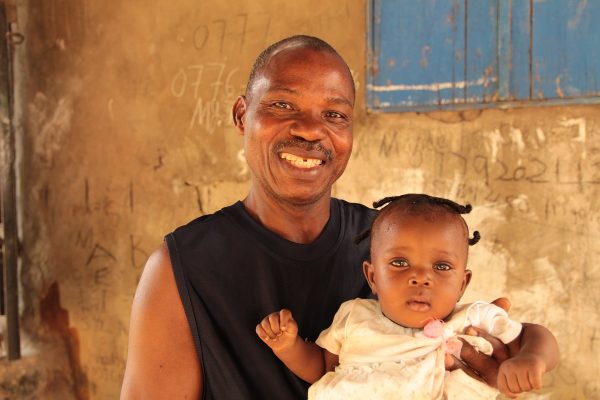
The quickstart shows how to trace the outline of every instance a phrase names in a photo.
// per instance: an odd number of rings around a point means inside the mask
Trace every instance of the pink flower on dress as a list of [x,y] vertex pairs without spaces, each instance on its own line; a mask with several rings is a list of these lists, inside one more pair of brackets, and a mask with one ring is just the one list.
[[444,332],[444,322],[438,319],[431,318],[425,325],[423,329],[423,332],[426,337],[432,338],[436,338],[442,336]]

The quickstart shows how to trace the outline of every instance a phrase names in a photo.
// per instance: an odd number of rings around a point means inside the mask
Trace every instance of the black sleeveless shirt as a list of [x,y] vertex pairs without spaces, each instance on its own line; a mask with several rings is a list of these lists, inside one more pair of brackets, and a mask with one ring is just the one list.
[[241,399],[306,399],[308,385],[288,370],[256,335],[255,326],[268,314],[283,308],[289,308],[299,325],[301,337],[314,341],[322,330],[329,326],[340,304],[352,298],[369,296],[370,291],[362,272],[362,261],[368,258],[368,239],[357,245],[352,239],[369,228],[375,212],[364,206],[332,198],[330,218],[321,234],[313,243],[304,245],[291,242],[266,229],[249,215],[240,201],[213,214],[201,217],[165,236],[177,285],[192,333],[204,375],[204,392],[202,398],[206,400]]

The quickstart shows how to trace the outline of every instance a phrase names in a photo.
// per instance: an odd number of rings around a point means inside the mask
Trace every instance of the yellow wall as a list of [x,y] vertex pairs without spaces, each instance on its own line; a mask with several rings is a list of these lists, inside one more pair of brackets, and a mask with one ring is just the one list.
[[[596,317],[600,269],[598,191],[600,179],[600,106],[531,108],[416,114],[368,114],[364,108],[366,1],[306,0],[301,2],[192,0],[168,1],[23,0],[19,2],[19,25],[27,40],[18,49],[19,165],[22,212],[24,324],[29,355],[44,355],[39,339],[66,347],[65,380],[81,398],[114,399],[118,396],[126,354],[129,309],[140,272],[149,253],[159,245],[164,234],[202,213],[208,213],[245,196],[249,177],[241,151],[243,142],[231,126],[230,108],[237,95],[242,93],[252,61],[265,46],[288,35],[303,33],[319,36],[330,42],[346,58],[356,78],[359,98],[355,113],[355,150],[346,173],[334,189],[337,196],[367,204],[386,195],[422,191],[475,205],[467,222],[482,233],[483,240],[472,249],[470,265],[475,274],[467,298],[490,300],[504,294],[513,301],[512,317],[546,325],[557,335],[562,352],[561,366],[545,379],[555,398],[600,399],[599,379],[600,323]],[[53,325],[46,309],[58,302],[68,314],[69,334]]]

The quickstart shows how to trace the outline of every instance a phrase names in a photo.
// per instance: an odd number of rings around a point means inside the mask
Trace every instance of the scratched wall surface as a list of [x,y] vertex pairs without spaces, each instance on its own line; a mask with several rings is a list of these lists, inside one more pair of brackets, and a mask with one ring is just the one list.
[[364,101],[366,2],[308,0],[298,4],[284,4],[275,0],[256,2],[206,0],[200,3],[188,0],[173,4],[159,1],[109,2],[74,0],[31,2],[19,1],[19,24],[27,39],[19,49],[19,141],[23,253],[23,318],[29,353],[44,353],[39,341],[56,342],[65,349],[64,365],[74,398],[117,399],[126,356],[129,311],[133,294],[146,258],[160,243],[164,234],[191,219],[244,197],[249,179],[242,152],[242,141],[230,123],[230,108],[237,95],[242,93],[251,63],[262,48],[276,40],[297,33],[317,34],[330,42],[348,59],[360,93],[355,116],[355,149],[347,172],[335,188],[336,196],[367,203],[389,194],[422,191],[474,204],[468,223],[482,232],[483,241],[472,249],[470,263],[475,275],[468,296],[488,300],[503,294],[512,298],[514,318],[546,324],[557,335],[563,354],[560,368],[546,377],[548,398],[600,398],[599,367],[600,325],[595,315],[600,297],[597,290],[600,271],[598,189],[600,182],[600,108],[596,106],[535,108],[415,114],[366,114]]

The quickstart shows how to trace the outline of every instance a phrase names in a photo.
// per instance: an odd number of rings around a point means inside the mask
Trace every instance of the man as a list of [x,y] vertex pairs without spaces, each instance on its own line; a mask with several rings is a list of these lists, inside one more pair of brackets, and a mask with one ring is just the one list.
[[[362,261],[368,258],[367,244],[355,245],[352,239],[370,226],[374,211],[362,206],[331,198],[332,185],[344,171],[352,149],[353,108],[355,100],[354,84],[348,66],[331,46],[317,38],[297,35],[272,45],[259,56],[252,70],[245,95],[238,98],[233,108],[234,124],[244,140],[246,158],[251,171],[251,189],[243,201],[191,222],[166,237],[165,244],[150,257],[142,275],[132,307],[128,359],[122,391],[123,399],[305,399],[308,385],[286,369],[254,333],[255,326],[265,315],[282,308],[291,309],[303,330],[298,334],[313,341],[330,323],[335,311],[342,302],[351,298],[368,296],[369,290],[361,270]],[[493,385],[499,363],[495,359],[478,357],[467,347],[463,355]]]

